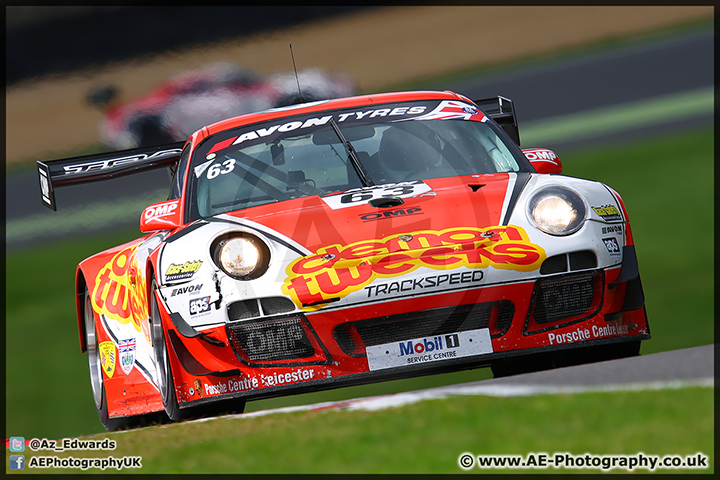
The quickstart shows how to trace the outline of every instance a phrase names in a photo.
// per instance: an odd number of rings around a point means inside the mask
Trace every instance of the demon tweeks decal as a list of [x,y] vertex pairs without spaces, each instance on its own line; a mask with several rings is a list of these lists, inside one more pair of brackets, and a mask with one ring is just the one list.
[[519,226],[494,226],[485,228],[465,227],[451,228],[439,231],[429,230],[398,234],[375,240],[365,240],[346,245],[333,245],[321,248],[315,254],[297,258],[286,267],[287,276],[282,287],[283,292],[291,297],[298,307],[310,310],[321,308],[325,302],[344,297],[365,287],[376,279],[394,277],[410,273],[421,267],[443,270],[465,267],[471,269],[478,269],[490,267],[521,271],[537,270],[546,257],[544,249],[530,242],[526,232]]
[[146,328],[144,320],[148,319],[148,302],[146,292],[146,282],[141,269],[138,268],[136,258],[137,246],[131,246],[120,251],[97,273],[92,291],[91,298],[93,309],[98,313],[123,324],[132,323],[137,332],[149,333],[144,331]]

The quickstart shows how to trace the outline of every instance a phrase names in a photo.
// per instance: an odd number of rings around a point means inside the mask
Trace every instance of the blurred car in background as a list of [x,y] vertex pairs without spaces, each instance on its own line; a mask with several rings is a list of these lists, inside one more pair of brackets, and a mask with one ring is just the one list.
[[185,140],[194,132],[202,127],[224,119],[252,112],[304,102],[337,98],[356,94],[355,81],[345,74],[331,74],[318,69],[308,69],[297,73],[280,73],[266,77],[242,66],[226,62],[209,64],[201,69],[184,72],[167,80],[142,97],[126,103],[118,103],[119,88],[113,85],[104,85],[93,88],[87,95],[88,103],[103,110],[105,115],[100,127],[101,140],[108,147],[114,149],[124,149],[162,144]]

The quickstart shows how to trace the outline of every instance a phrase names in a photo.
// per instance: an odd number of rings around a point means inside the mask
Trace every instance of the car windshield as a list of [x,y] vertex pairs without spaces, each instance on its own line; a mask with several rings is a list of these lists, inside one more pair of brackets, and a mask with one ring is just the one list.
[[[188,190],[190,218],[207,217],[240,209],[312,195],[326,195],[371,185],[381,185],[462,175],[520,171],[529,169],[527,162],[516,145],[511,145],[499,127],[469,104],[463,104],[469,111],[455,117],[431,115],[448,101],[393,104],[373,111],[385,113],[373,117],[369,110],[357,112],[351,110],[324,112],[310,116],[294,116],[223,132],[206,139],[194,152]],[[343,144],[340,135],[348,142]]]

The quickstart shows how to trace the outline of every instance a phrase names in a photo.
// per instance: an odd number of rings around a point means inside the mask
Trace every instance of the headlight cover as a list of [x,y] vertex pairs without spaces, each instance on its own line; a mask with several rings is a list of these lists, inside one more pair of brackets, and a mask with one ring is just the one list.
[[533,194],[527,206],[527,215],[531,222],[540,230],[551,235],[562,236],[571,234],[579,230],[585,222],[587,209],[584,201],[580,195],[566,187],[554,186],[541,189]]
[[211,249],[212,258],[218,267],[229,276],[241,280],[251,280],[259,277],[265,273],[268,267],[270,259],[270,251],[266,244],[256,236],[242,232],[234,232],[217,238],[213,243]]

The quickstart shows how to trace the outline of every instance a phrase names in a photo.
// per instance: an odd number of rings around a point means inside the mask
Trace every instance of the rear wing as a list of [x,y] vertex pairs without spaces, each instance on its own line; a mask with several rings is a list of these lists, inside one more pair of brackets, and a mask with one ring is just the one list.
[[58,187],[104,180],[158,168],[170,166],[179,160],[185,142],[178,142],[154,147],[144,147],[132,149],[44,162],[37,161],[38,170],[42,200],[43,205],[55,211],[56,205],[54,189]]
[[513,139],[517,145],[520,145],[519,130],[513,103],[509,98],[499,96],[477,100],[473,102],[485,113],[499,124],[509,135]]

